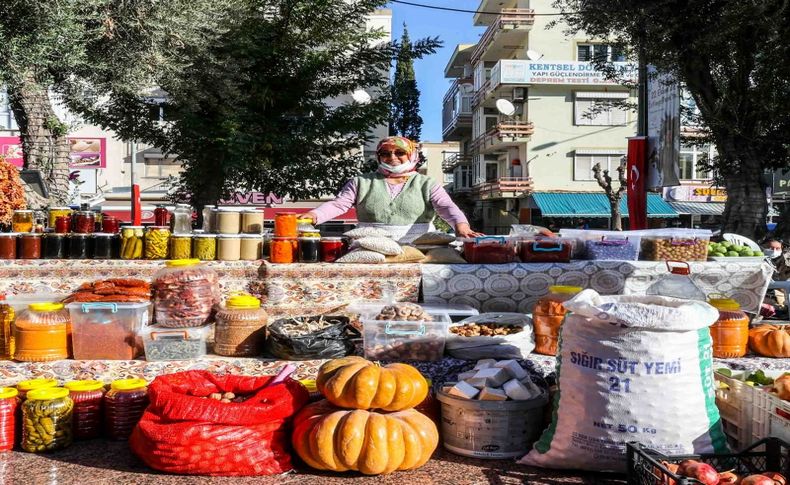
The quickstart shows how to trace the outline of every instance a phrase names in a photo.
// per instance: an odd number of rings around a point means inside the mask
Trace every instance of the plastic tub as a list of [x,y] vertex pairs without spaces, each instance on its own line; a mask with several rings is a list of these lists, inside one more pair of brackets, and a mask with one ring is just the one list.
[[441,404],[442,423],[441,430],[444,449],[459,455],[478,458],[500,459],[520,457],[527,453],[544,429],[544,409],[548,402],[548,397],[545,391],[539,397],[523,401],[485,401],[462,399],[439,390],[438,399]]
[[708,257],[708,246],[710,238],[710,231],[694,230],[663,230],[659,231],[638,231],[641,236],[641,256],[642,260],[661,261],[673,260],[678,261],[706,261]]
[[149,321],[150,303],[79,303],[75,302],[67,305],[71,316],[73,349],[74,359],[83,360],[132,360],[139,354],[140,348],[137,344],[137,336]]
[[364,353],[366,358],[378,360],[410,360],[431,361],[440,360],[443,356],[446,339],[451,319],[444,313],[430,315],[435,319],[431,321],[415,321],[375,320],[375,315],[368,315],[361,320],[363,327]]
[[22,311],[15,320],[13,333],[15,346],[14,359],[18,361],[39,362],[44,362],[68,358],[68,334],[70,330],[69,312],[65,310],[63,304],[57,303],[33,303],[28,306],[28,310]]
[[207,352],[206,342],[212,329],[213,325],[207,325],[200,327],[175,329],[153,326],[146,327],[142,333],[146,361],[164,361],[196,359],[205,356]]
[[571,242],[560,239],[534,239],[521,241],[519,245],[519,255],[522,262],[527,263],[566,263],[570,262],[572,250]]
[[474,238],[462,238],[458,240],[463,242],[464,256],[467,262],[475,264],[490,264],[511,263],[516,261],[515,248],[515,244],[516,238],[504,236],[485,236]]

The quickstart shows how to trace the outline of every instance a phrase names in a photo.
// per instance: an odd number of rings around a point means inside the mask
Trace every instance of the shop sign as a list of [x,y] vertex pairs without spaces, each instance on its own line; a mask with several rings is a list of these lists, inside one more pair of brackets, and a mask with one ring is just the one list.
[[[106,139],[99,137],[68,137],[70,162],[68,168],[75,169],[93,169],[106,168],[107,164],[106,155]],[[3,156],[7,161],[20,168],[23,166],[23,154],[21,140],[19,137],[0,137],[0,156]]]
[[790,194],[790,170],[776,170],[773,174],[772,189],[774,197],[787,198]]
[[704,186],[683,185],[685,186],[669,187],[664,189],[664,198],[669,201],[688,202],[725,202],[727,199],[727,194],[724,188]]
[[[492,69],[491,78],[492,89],[501,84],[580,85],[618,85],[619,83],[605,77],[603,72],[598,70],[592,62],[568,61],[555,61],[502,60]],[[613,66],[618,70],[618,76],[628,81],[636,81],[637,65],[633,63],[619,62],[613,62]]]
[[267,194],[259,192],[236,192],[228,199],[219,201],[219,205],[270,205],[283,204],[285,199],[271,192]]

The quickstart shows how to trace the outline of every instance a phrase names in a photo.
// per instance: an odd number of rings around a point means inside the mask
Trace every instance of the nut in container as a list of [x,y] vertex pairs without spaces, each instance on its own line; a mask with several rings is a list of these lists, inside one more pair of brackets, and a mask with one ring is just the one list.
[[677,229],[669,231],[642,231],[641,249],[642,259],[654,261],[706,261],[708,256],[708,246],[710,238],[710,231],[696,230],[682,230]]
[[370,359],[387,360],[416,360],[427,361],[440,360],[443,355],[450,319],[445,313],[430,314],[418,305],[411,303],[395,303],[383,307],[378,314],[369,314],[362,319],[365,357]]

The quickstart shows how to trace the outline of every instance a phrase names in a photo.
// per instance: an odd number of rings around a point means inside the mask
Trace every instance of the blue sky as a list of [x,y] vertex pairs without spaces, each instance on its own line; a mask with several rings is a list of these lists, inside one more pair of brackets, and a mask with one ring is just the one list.
[[[415,73],[419,89],[421,93],[420,100],[421,115],[423,119],[422,141],[441,142],[441,107],[442,99],[448,88],[450,82],[444,78],[444,69],[456,45],[460,43],[475,43],[484,30],[482,27],[473,27],[472,22],[472,14],[467,13],[442,11],[389,2],[388,8],[393,10],[393,38],[398,39],[402,36],[403,22],[406,22],[410,38],[414,39],[437,36],[444,42],[444,46],[435,54],[415,62]],[[479,6],[479,0],[409,0],[413,2],[437,6],[474,10]]]

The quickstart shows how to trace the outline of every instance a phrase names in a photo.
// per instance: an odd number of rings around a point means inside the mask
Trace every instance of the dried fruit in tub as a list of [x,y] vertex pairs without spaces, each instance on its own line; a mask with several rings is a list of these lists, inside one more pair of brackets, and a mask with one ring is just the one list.
[[501,325],[485,323],[472,323],[451,327],[450,332],[457,335],[466,337],[487,336],[491,337],[498,336],[503,336],[523,332],[524,328],[516,325]]
[[411,303],[398,303],[385,306],[375,318],[377,320],[413,321],[424,321],[428,322],[433,321],[433,317],[426,312],[421,306]]
[[478,264],[502,264],[515,262],[516,258],[514,247],[512,239],[501,236],[484,236],[471,239],[462,239],[463,243],[464,257],[468,263]]
[[217,274],[212,270],[199,264],[199,260],[173,260],[166,263],[167,267],[156,276],[154,283],[154,305],[157,324],[164,327],[176,328],[201,326],[209,320],[213,306],[219,300],[218,279]]
[[667,260],[688,261],[703,261],[707,260],[707,253],[708,241],[705,239],[691,238],[658,238],[654,239],[642,239],[642,251],[645,259],[659,261]]

